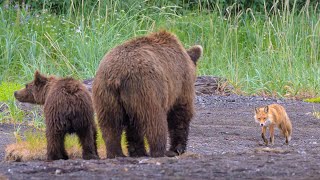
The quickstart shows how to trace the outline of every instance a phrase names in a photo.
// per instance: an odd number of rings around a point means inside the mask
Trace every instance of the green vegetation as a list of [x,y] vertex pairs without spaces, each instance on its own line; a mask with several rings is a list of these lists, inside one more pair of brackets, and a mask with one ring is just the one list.
[[9,102],[14,100],[14,95],[13,97],[14,91],[15,91],[21,88],[22,86],[18,83],[5,82],[1,82],[0,85],[0,93],[1,91],[0,98],[0,102]]
[[38,11],[31,11],[24,8],[0,8],[0,35],[1,39],[0,58],[0,81],[10,81],[22,83],[31,79],[36,68],[45,73],[61,76],[74,76],[78,78],[86,78],[93,77],[101,59],[107,51],[128,39],[160,29],[167,29],[177,34],[186,47],[196,44],[201,44],[204,48],[204,55],[199,65],[198,71],[199,75],[212,75],[226,77],[235,86],[238,93],[247,94],[259,94],[279,96],[294,96],[305,97],[314,96],[319,93],[320,75],[319,65],[320,49],[320,14],[317,6],[303,6],[299,11],[293,8],[275,9],[261,13],[248,9],[244,11],[231,7],[226,11],[217,8],[213,11],[203,10],[183,10],[178,6],[172,6],[172,1],[161,1],[163,6],[156,6],[156,2],[147,4],[131,3],[125,6],[120,0],[108,1],[107,6],[103,6],[100,2],[92,5],[84,4],[86,8],[69,6],[64,14],[55,14],[45,9]]
[[14,101],[14,97],[13,95],[14,91],[15,91],[21,88],[21,85],[17,83],[3,82],[1,83],[0,84],[0,110],[0,123],[6,122],[21,123],[23,118],[25,115],[25,113],[17,107]]
[[315,103],[320,103],[320,97],[316,97],[318,98],[311,98],[303,100],[306,102]]
[[235,86],[238,93],[247,94],[259,94],[279,96],[294,96],[305,97],[314,96],[319,93],[320,75],[319,61],[320,55],[320,22],[318,6],[302,6],[301,10],[285,8],[281,9],[274,9],[262,13],[252,11],[251,9],[241,10],[231,7],[226,11],[216,8],[212,11],[205,10],[183,10],[178,6],[172,6],[172,1],[161,1],[163,6],[158,7],[156,2],[149,4],[138,3],[122,4],[122,1],[113,0],[104,5],[99,2],[91,4],[86,3],[82,6],[67,6],[68,11],[57,15],[45,9],[38,11],[31,11],[24,8],[0,8],[0,35],[1,39],[0,58],[0,81],[24,82],[32,79],[33,72],[37,69],[45,73],[61,76],[74,76],[78,78],[86,78],[93,77],[101,59],[107,51],[128,39],[160,29],[167,29],[177,34],[186,47],[196,44],[201,44],[204,48],[204,55],[198,67],[198,74],[203,75],[225,76]]

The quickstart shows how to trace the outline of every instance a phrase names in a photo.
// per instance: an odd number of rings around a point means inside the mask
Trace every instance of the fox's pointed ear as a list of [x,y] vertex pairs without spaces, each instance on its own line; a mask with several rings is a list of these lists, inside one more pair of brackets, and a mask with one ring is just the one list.
[[256,113],[260,112],[258,111],[260,110],[256,107],[254,108]]
[[203,52],[203,50],[202,46],[198,45],[194,45],[196,46],[193,46],[187,50],[187,52],[191,59],[194,63],[196,65]]
[[268,113],[269,109],[269,107],[267,105],[264,109],[264,112],[267,113]]
[[37,70],[34,75],[34,81],[35,85],[39,85],[44,84],[47,82],[47,78],[45,76],[41,75],[39,71]]

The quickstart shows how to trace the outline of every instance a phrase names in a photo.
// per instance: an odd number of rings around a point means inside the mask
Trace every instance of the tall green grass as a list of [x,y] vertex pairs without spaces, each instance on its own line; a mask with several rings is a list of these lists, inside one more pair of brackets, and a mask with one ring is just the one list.
[[16,83],[0,82],[0,123],[7,123],[7,122],[16,124],[17,123],[22,123],[22,120],[25,115],[26,115],[23,111],[18,108],[14,101],[14,97],[13,94],[16,90],[21,88],[21,85],[20,85]]
[[228,11],[218,10],[211,12],[203,10],[181,12],[181,8],[168,3],[164,6],[157,6],[157,4],[146,4],[133,3],[127,5],[118,0],[113,0],[105,4],[100,1],[90,6],[76,8],[70,5],[68,12],[63,15],[55,15],[44,9],[40,13],[23,9],[5,8],[0,8],[0,81],[26,82],[32,79],[33,72],[37,69],[45,73],[61,76],[72,76],[83,79],[93,77],[101,59],[111,48],[131,38],[161,29],[166,29],[175,33],[186,47],[196,44],[201,44],[204,48],[204,55],[199,63],[198,70],[198,75],[212,75],[225,77],[234,85],[236,92],[243,94],[256,94],[281,96],[310,97],[319,95],[320,75],[320,13],[317,7],[311,7],[307,5],[301,10],[287,8],[267,10],[263,13],[254,12],[249,9],[245,11],[237,11],[230,7]]

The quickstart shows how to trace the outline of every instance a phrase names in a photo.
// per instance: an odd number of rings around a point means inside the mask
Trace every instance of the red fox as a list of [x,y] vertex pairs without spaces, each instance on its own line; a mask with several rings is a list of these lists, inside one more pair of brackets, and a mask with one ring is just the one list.
[[256,108],[255,109],[255,115],[254,117],[256,122],[259,123],[262,128],[262,133],[261,135],[266,145],[268,145],[268,141],[265,136],[267,127],[269,127],[270,135],[270,142],[273,146],[274,142],[274,126],[276,125],[282,132],[286,139],[285,143],[288,144],[291,139],[292,131],[292,125],[290,120],[285,110],[285,108],[278,104],[272,104],[264,107]]

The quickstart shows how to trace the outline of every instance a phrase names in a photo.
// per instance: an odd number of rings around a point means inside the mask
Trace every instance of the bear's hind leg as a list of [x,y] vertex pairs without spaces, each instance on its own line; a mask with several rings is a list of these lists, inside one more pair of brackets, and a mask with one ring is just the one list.
[[98,84],[93,83],[93,100],[95,109],[97,116],[98,121],[102,134],[102,136],[105,142],[107,154],[107,158],[123,157],[124,155],[122,151],[121,144],[121,136],[123,129],[124,112],[122,107],[119,102],[118,99],[119,94],[109,89],[105,89]]
[[166,155],[170,157],[175,156],[182,154],[186,151],[187,141],[188,141],[189,127],[191,119],[193,115],[193,107],[190,102],[190,104],[180,104],[176,105],[169,111],[167,119],[168,123],[169,132],[170,138],[170,143],[171,145],[169,151],[166,152]]
[[167,135],[168,127],[166,119],[166,115],[165,111],[160,113],[156,113],[149,116],[147,114],[147,117],[151,118],[141,123],[145,125],[145,127],[146,137],[148,141],[150,150],[150,156],[153,157],[162,157],[165,155],[167,139]]
[[96,129],[91,128],[87,128],[80,131],[78,131],[77,134],[79,138],[82,148],[82,155],[83,159],[87,160],[90,159],[99,159],[97,152],[96,139]]
[[122,151],[121,144],[121,138],[122,130],[109,128],[106,128],[106,130],[102,131],[102,135],[106,145],[107,157],[108,158],[124,157],[124,155]]
[[147,156],[147,155],[144,144],[144,134],[141,129],[137,125],[133,125],[133,123],[129,123],[129,124],[126,131],[126,135],[128,144],[128,148],[129,156],[132,157],[138,157]]
[[55,160],[62,159],[67,160],[68,158],[68,156],[64,146],[64,141],[66,133],[64,132],[55,133],[53,132],[49,132],[48,129],[46,133],[47,143],[47,160]]

